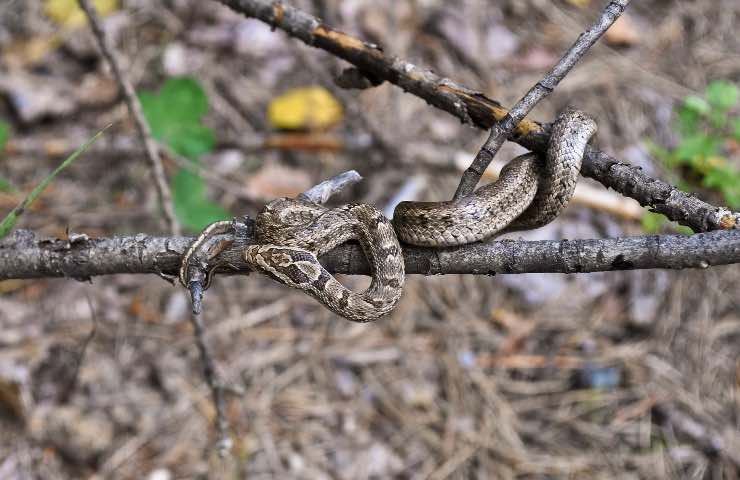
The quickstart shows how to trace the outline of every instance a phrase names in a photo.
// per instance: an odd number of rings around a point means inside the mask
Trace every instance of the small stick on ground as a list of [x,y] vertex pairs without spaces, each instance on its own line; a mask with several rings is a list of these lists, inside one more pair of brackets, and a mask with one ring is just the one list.
[[92,327],[89,333],[83,342],[76,360],[75,369],[72,379],[59,396],[60,403],[67,403],[77,387],[79,383],[79,376],[82,365],[89,346],[96,334],[98,322],[96,313],[89,295],[87,297],[87,302],[91,317]]
[[231,448],[232,442],[229,432],[229,424],[225,412],[224,388],[221,382],[218,378],[212,354],[208,345],[205,340],[204,327],[201,314],[191,313],[191,322],[194,328],[195,339],[200,355],[205,378],[211,392],[214,405],[216,412],[216,425],[218,437],[216,446],[219,454],[222,458],[226,456]]
[[472,193],[484,172],[508,137],[512,134],[516,127],[537,104],[551,93],[585,54],[603,34],[621,15],[631,0],[616,0],[609,3],[595,23],[579,37],[552,69],[544,78],[536,83],[514,106],[501,121],[495,123],[492,127],[488,138],[477,154],[470,166],[464,172],[453,198],[457,200]]
[[121,69],[120,64],[112,46],[103,30],[96,11],[90,0],[78,0],[89,21],[91,29],[102,53],[106,59],[117,82],[123,93],[124,98],[137,130],[137,133],[141,140],[155,181],[155,185],[168,229],[175,236],[180,235],[181,230],[174,213],[171,194],[166,178],[162,162],[157,145],[152,136],[149,126],[144,117],[140,104],[133,87],[125,72]]

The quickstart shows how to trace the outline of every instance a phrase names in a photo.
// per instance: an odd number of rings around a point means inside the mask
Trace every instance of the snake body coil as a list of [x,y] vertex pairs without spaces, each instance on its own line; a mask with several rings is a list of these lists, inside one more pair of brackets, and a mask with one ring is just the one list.
[[[404,283],[404,260],[397,236],[406,243],[431,247],[459,245],[484,240],[504,231],[536,228],[547,224],[560,214],[572,197],[586,146],[596,130],[595,122],[579,111],[566,110],[554,123],[545,160],[531,153],[515,158],[502,171],[499,179],[456,201],[444,202],[403,202],[395,209],[393,224],[374,207],[364,204],[352,204],[329,209],[307,200],[281,198],[268,203],[255,219],[255,242],[244,250],[244,259],[253,268],[288,286],[305,291],[334,312],[350,320],[364,322],[376,319],[390,312],[400,299]],[[364,292],[356,293],[343,286],[318,262],[318,257],[350,239],[358,239],[372,269],[372,282]],[[219,223],[205,230],[186,255],[181,272],[181,283],[188,286],[187,265],[203,256],[197,252],[209,246],[208,237],[219,232]]]
[[[374,207],[366,204],[353,204],[331,209],[303,200],[282,198],[269,203],[258,215],[255,221],[255,244],[245,248],[244,259],[254,268],[291,287],[303,290],[337,314],[353,321],[364,322],[373,320],[390,312],[400,299],[405,279],[402,251],[390,221]],[[343,286],[319,262],[316,258],[351,239],[357,239],[365,252],[372,271],[372,282],[364,292],[356,293]]]
[[471,194],[456,201],[440,202],[402,202],[395,208],[393,223],[396,231],[401,240],[409,244],[434,247],[459,245],[484,240],[506,229],[510,231],[538,228],[550,222],[560,214],[570,200],[573,194],[587,143],[596,131],[596,124],[583,113],[573,110],[567,110],[561,114],[553,125],[546,157],[543,162],[536,154],[528,154],[515,158],[504,167],[497,181],[481,187]]

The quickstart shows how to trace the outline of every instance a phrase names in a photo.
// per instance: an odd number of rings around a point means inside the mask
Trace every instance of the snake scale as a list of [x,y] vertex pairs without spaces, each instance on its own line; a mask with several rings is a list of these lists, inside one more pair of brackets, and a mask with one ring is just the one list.
[[[364,322],[374,320],[389,313],[400,300],[404,284],[404,262],[399,240],[409,244],[430,247],[455,246],[484,240],[502,232],[537,228],[550,222],[560,214],[572,197],[587,144],[596,131],[596,123],[580,111],[568,109],[559,115],[552,128],[546,159],[531,153],[516,157],[504,167],[497,181],[480,187],[471,194],[456,201],[438,202],[402,202],[396,207],[392,223],[372,205],[352,204],[330,209],[304,199],[281,198],[268,203],[255,219],[255,242],[244,249],[244,259],[253,268],[288,286],[303,290],[337,314],[353,321]],[[370,286],[364,291],[357,293],[346,288],[318,262],[318,257],[352,238],[359,241],[371,267],[372,278]],[[183,261],[183,269],[187,263],[193,246]],[[187,279],[181,273],[181,281],[187,286]],[[204,240],[202,235],[194,245]]]

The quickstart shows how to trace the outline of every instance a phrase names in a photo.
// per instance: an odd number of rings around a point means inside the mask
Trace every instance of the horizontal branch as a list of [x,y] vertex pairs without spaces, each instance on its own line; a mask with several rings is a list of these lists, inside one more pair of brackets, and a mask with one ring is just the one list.
[[[437,275],[441,274],[556,273],[574,273],[654,268],[681,269],[740,263],[740,229],[697,234],[689,236],[677,235],[647,236],[607,239],[546,241],[519,241],[505,240],[450,248],[434,249],[404,246],[405,269],[408,274]],[[69,240],[36,238],[32,232],[19,230],[0,242],[0,280],[51,277],[66,277],[85,279],[101,275],[128,273],[177,275],[182,256],[194,239],[190,237],[159,237],[144,235],[89,239],[85,236],[76,236]],[[341,246],[319,259],[329,271],[345,274],[369,274],[369,267],[359,245],[350,243]],[[248,238],[235,243],[243,247],[225,250],[213,263],[226,262],[238,273],[247,273],[249,269],[241,257],[241,249],[252,240]]]
[[[487,130],[497,121],[501,120],[510,112],[498,102],[487,97],[483,93],[466,87],[396,57],[385,55],[381,48],[331,28],[307,13],[283,3],[266,0],[218,0],[241,14],[258,19],[284,31],[307,44],[324,50],[351,63],[375,84],[381,81],[388,81],[425,100],[430,104],[455,116],[463,122]],[[699,232],[740,227],[740,214],[707,203],[660,180],[651,178],[637,167],[621,162],[605,153],[597,150],[588,150],[580,173],[596,180],[645,206]],[[542,155],[547,148],[550,126],[524,119],[508,139]]]

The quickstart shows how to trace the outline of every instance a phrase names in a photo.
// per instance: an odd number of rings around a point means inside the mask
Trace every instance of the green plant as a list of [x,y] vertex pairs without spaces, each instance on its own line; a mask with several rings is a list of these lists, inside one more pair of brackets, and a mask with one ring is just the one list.
[[[215,139],[213,131],[201,122],[208,110],[208,99],[203,89],[195,79],[187,77],[168,79],[158,92],[141,91],[139,96],[145,116],[150,126],[154,138],[164,143],[175,153],[191,161],[196,168],[201,165],[200,156],[213,150]],[[207,198],[207,190],[205,181],[201,176],[188,169],[180,169],[173,177],[171,183],[175,213],[182,224],[192,230],[200,230],[213,221],[229,218],[229,212]]]
[[97,140],[110,125],[100,131],[68,157],[50,174],[46,177],[12,210],[6,216],[0,223],[0,238],[7,236],[12,230],[20,216],[27,211],[30,206],[60,172],[69,166],[91,145]]
[[1,154],[4,149],[6,144],[9,137],[9,126],[6,122],[2,121],[0,121],[0,152]]
[[[684,189],[699,187],[713,190],[719,193],[730,208],[740,210],[740,171],[733,163],[733,155],[737,159],[740,148],[740,116],[732,111],[740,99],[740,91],[736,85],[727,82],[715,81],[707,86],[704,97],[690,96],[685,98],[679,110],[676,125],[679,141],[674,149],[666,149],[651,142],[650,146],[651,152],[667,166],[679,174],[678,184]],[[663,223],[645,215],[643,225],[647,231],[654,231],[660,228]]]
[[[9,137],[9,126],[5,121],[0,121],[0,159],[2,156]],[[0,192],[11,192],[16,190],[14,186],[8,181],[0,176]]]

